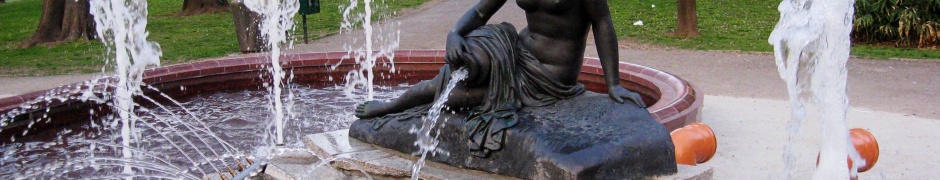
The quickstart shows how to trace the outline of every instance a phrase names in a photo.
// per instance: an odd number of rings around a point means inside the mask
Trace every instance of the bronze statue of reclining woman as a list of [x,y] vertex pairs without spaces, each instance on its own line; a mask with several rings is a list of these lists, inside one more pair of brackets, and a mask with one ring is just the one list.
[[625,89],[619,83],[617,43],[606,0],[564,0],[558,1],[536,0],[516,0],[525,11],[529,27],[517,34],[516,29],[508,23],[484,25],[493,14],[504,4],[506,0],[482,0],[467,12],[448,35],[446,64],[436,78],[418,83],[397,99],[390,101],[371,101],[358,105],[355,115],[360,118],[372,118],[405,111],[435,101],[450,77],[451,71],[457,68],[466,68],[470,75],[452,91],[445,105],[454,109],[470,109],[471,113],[465,124],[472,144],[471,149],[475,155],[485,157],[491,151],[500,150],[505,130],[516,124],[515,112],[520,108],[550,105],[559,100],[574,97],[584,92],[584,88],[577,80],[582,64],[588,29],[593,30],[610,97],[614,101],[620,103],[628,101],[641,107],[646,107],[639,94]]

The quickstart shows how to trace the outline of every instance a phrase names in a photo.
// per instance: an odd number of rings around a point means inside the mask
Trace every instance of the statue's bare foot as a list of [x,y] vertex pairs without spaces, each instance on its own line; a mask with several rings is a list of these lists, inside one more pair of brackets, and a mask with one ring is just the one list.
[[362,119],[376,117],[384,115],[390,113],[386,111],[388,111],[388,107],[390,104],[390,102],[378,101],[373,100],[357,105],[356,112],[355,116]]

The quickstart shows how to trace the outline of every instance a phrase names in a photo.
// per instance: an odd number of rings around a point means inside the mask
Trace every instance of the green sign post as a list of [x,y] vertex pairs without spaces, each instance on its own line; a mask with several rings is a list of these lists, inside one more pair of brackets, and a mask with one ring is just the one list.
[[298,0],[300,1],[300,5],[299,12],[302,16],[302,21],[304,36],[305,44],[309,44],[309,42],[307,30],[307,15],[311,14],[315,14],[320,12],[320,1],[318,0]]

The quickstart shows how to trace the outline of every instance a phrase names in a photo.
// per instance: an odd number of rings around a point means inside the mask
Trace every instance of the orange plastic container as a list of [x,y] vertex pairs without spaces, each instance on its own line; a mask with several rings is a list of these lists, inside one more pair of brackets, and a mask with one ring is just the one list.
[[[865,160],[866,164],[858,169],[858,172],[865,172],[869,170],[877,163],[879,156],[879,146],[877,141],[873,135],[869,131],[859,128],[854,128],[849,131],[851,140],[856,150],[859,154],[861,158]],[[848,157],[848,168],[851,168],[853,165],[853,161]],[[819,157],[817,154],[817,164],[818,166]]]
[[[858,128],[850,129],[850,134],[851,140],[856,149],[859,153],[862,159],[864,159],[866,163],[865,166],[859,168],[857,172],[864,172],[871,169],[876,163],[879,157],[879,148],[878,143],[874,136],[868,131],[863,129]],[[850,167],[852,166],[852,162],[850,159],[849,162]]]
[[675,146],[675,152],[677,164],[695,165],[709,161],[715,154],[717,149],[717,142],[715,134],[707,125],[696,122],[675,130],[670,133],[673,142]]

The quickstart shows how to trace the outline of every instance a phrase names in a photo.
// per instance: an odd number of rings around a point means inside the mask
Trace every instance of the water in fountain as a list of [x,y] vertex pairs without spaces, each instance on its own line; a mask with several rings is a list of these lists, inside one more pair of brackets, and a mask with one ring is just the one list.
[[[846,91],[847,72],[845,65],[848,59],[850,50],[850,38],[854,9],[854,0],[784,0],[778,8],[782,15],[768,41],[774,46],[775,58],[781,78],[786,81],[791,107],[791,119],[787,128],[790,137],[784,153],[785,166],[784,179],[789,179],[793,174],[795,140],[801,124],[806,117],[804,99],[819,105],[822,136],[819,164],[813,176],[814,179],[847,179],[851,176],[855,176],[857,168],[865,164],[851,145],[845,117],[848,106]],[[855,163],[853,168],[847,169],[846,157],[850,157]]]
[[[236,151],[250,150],[271,143],[261,137],[265,130],[257,128],[270,123],[265,109],[258,109],[257,105],[266,101],[268,92],[253,90],[236,90],[203,94],[182,99],[167,106],[156,104],[137,107],[134,127],[139,133],[139,138],[129,147],[136,156],[127,160],[119,156],[123,146],[116,140],[120,139],[120,131],[103,125],[109,119],[93,117],[91,121],[81,121],[53,128],[36,129],[28,136],[19,138],[16,142],[0,142],[0,177],[11,177],[15,179],[34,178],[42,179],[55,178],[118,178],[127,176],[140,177],[162,177],[192,179],[219,175],[214,172],[227,172],[228,167],[235,168],[232,159],[245,157]],[[274,153],[302,150],[303,145],[300,140],[306,135],[348,128],[349,124],[355,120],[351,109],[358,101],[343,97],[343,87],[338,86],[325,88],[302,86],[294,88],[297,98],[298,120],[286,123],[285,140],[292,143]],[[376,99],[383,100],[400,96],[410,86],[401,85],[397,86],[377,86]],[[131,164],[135,170],[133,175],[121,174],[124,162]],[[214,137],[239,143],[227,143],[223,141],[212,141]],[[214,132],[213,137],[200,139],[201,136],[208,137],[204,132]],[[220,155],[214,155],[210,148],[220,149]],[[235,151],[231,153],[224,149]]]
[[[420,171],[424,164],[428,153],[432,153],[432,155],[440,154],[447,155],[447,153],[436,148],[440,141],[436,138],[440,135],[442,127],[437,128],[437,131],[434,130],[441,113],[445,108],[444,103],[448,100],[450,93],[456,85],[459,82],[467,78],[468,72],[466,69],[462,68],[455,71],[451,74],[451,78],[444,90],[441,92],[439,97],[433,103],[426,116],[422,118],[423,122],[420,128],[416,127],[412,127],[409,132],[417,135],[417,138],[414,144],[419,147],[419,152],[415,153],[421,157],[413,164],[411,179],[413,180],[417,180]],[[444,122],[446,122],[447,118],[444,118]],[[435,134],[432,136],[432,131]],[[442,125],[447,123],[441,123]]]
[[[120,123],[122,152],[123,158],[130,159],[134,156],[131,149],[132,133],[137,133],[133,126],[136,118],[131,111],[135,105],[131,96],[141,93],[141,81],[144,70],[151,65],[159,65],[159,58],[162,54],[158,44],[146,40],[148,34],[146,30],[147,19],[147,2],[143,0],[113,0],[105,1],[90,1],[91,12],[96,23],[96,30],[99,37],[109,48],[115,65],[115,72],[117,79],[113,104],[120,119],[111,123],[112,129]],[[133,174],[131,165],[126,162],[123,173],[128,175]]]
[[[350,0],[349,5],[343,8],[343,22],[340,28],[345,32],[349,32],[358,25],[363,26],[364,36],[364,42],[360,45],[356,45],[358,39],[353,39],[351,44],[345,44],[344,48],[349,55],[343,59],[352,59],[359,64],[359,69],[348,72],[346,76],[346,92],[352,92],[359,88],[367,94],[363,99],[367,101],[373,100],[373,85],[376,75],[373,71],[379,59],[388,59],[383,65],[389,68],[389,73],[395,73],[394,60],[394,53],[399,44],[400,31],[397,27],[401,24],[397,22],[387,23],[385,28],[377,28],[372,22],[375,4],[374,0],[363,0],[362,12],[357,12],[359,5],[359,0]],[[419,152],[414,153],[421,156],[413,165],[411,179],[417,179],[419,171],[423,166],[428,153],[436,154],[441,153],[447,155],[436,148],[438,143],[437,137],[442,132],[436,131],[434,135],[430,134],[434,130],[449,93],[459,81],[467,77],[467,70],[461,69],[454,72],[448,85],[437,100],[435,100],[427,116],[422,118],[423,122],[421,127],[412,127],[409,132],[418,135],[415,145],[419,147]],[[338,67],[339,62],[333,68]]]
[[[60,88],[34,100],[30,104],[61,102],[76,100],[97,102],[109,106],[98,110],[109,109],[113,111],[99,120],[94,108],[90,113],[93,120],[61,127],[40,129],[38,134],[25,137],[18,142],[14,139],[3,143],[4,153],[2,164],[3,174],[11,174],[15,179],[28,178],[78,177],[89,178],[196,178],[190,172],[200,173],[205,177],[207,167],[218,173],[230,164],[224,159],[235,158],[240,153],[213,133],[205,123],[187,110],[185,116],[175,112],[162,117],[152,113],[153,118],[144,121],[141,116],[153,111],[134,102],[135,97],[156,105],[156,110],[169,109],[153,98],[144,95],[141,87],[150,87],[141,82],[145,68],[158,65],[161,52],[158,44],[146,40],[147,2],[143,0],[99,0],[90,2],[90,10],[94,18],[99,39],[108,47],[108,64],[114,64],[114,76],[88,81],[79,86]],[[12,121],[20,112],[27,113],[36,107],[30,106],[3,116],[3,122]],[[30,125],[23,132],[24,137],[32,125],[44,119],[42,118],[29,120]],[[161,98],[179,105],[176,101],[162,94]],[[189,121],[182,121],[181,117],[194,117]],[[87,91],[79,95],[84,86]],[[122,157],[109,157],[118,153]],[[53,107],[45,107],[47,113]],[[47,123],[53,119],[45,118]],[[174,152],[180,154],[169,156]]]
[[[341,26],[341,33],[350,33],[357,27],[361,25],[363,29],[363,36],[364,42],[359,42],[358,38],[349,40],[344,46],[347,56],[342,59],[352,59],[359,65],[359,69],[348,72],[345,78],[347,95],[350,96],[360,87],[360,91],[366,92],[362,99],[365,101],[373,100],[374,94],[374,88],[373,83],[376,77],[376,75],[373,70],[376,66],[379,59],[388,60],[381,64],[389,68],[389,73],[395,73],[394,61],[395,51],[399,45],[400,30],[398,28],[400,22],[394,22],[386,23],[385,26],[377,26],[373,24],[374,10],[379,7],[383,1],[377,4],[374,0],[363,0],[360,8],[360,0],[349,0],[349,4],[342,8],[343,16],[343,20]],[[333,66],[334,71],[341,63],[341,61]],[[384,14],[383,17],[391,16],[393,14]]]
[[[271,75],[270,85],[266,85],[271,93],[270,98],[269,109],[274,116],[273,121],[275,129],[274,138],[275,144],[280,145],[284,144],[284,129],[285,113],[289,118],[294,116],[292,116],[290,107],[285,108],[281,95],[284,84],[290,84],[284,80],[286,74],[283,69],[280,62],[281,50],[281,44],[287,42],[287,31],[294,27],[293,17],[299,11],[299,1],[289,0],[244,0],[243,3],[249,9],[260,14],[262,18],[260,25],[261,34],[265,37],[267,46],[270,50],[270,54],[271,66],[267,68]],[[286,104],[293,104],[291,91],[288,90],[289,95]]]
[[[112,49],[116,73],[115,84],[99,84],[110,82],[109,78],[90,81],[85,84],[90,87],[105,86],[96,90],[87,92],[80,97],[58,97],[69,92],[56,92],[29,102],[58,100],[62,102],[78,99],[110,104],[117,118],[93,119],[92,121],[43,131],[54,133],[54,137],[31,135],[18,144],[12,136],[9,143],[3,143],[4,155],[0,165],[3,173],[17,178],[40,177],[163,178],[195,178],[199,175],[205,177],[232,167],[231,160],[239,161],[244,156],[239,150],[261,145],[250,143],[229,144],[224,139],[258,140],[252,132],[246,137],[214,134],[213,130],[231,131],[228,123],[236,122],[213,123],[213,118],[228,117],[229,110],[207,117],[215,113],[203,112],[196,114],[188,109],[205,109],[204,106],[187,106],[162,94],[157,99],[145,96],[141,91],[143,70],[150,65],[159,65],[160,50],[157,44],[146,40],[146,0],[112,0],[108,1],[91,1],[101,39]],[[271,78],[268,89],[274,93],[267,96],[271,105],[270,111],[275,120],[283,120],[285,115],[292,119],[293,91],[288,90],[287,101],[282,103],[281,87],[288,85],[281,80],[287,75],[280,66],[280,44],[286,40],[286,30],[292,26],[292,17],[296,10],[296,1],[248,1],[244,4],[267,15],[260,26],[269,41],[272,65],[269,70]],[[306,126],[296,126],[298,130],[285,137],[285,130],[291,122],[277,121],[275,125],[275,143],[281,144],[286,139],[299,138],[299,133],[317,133],[308,131]],[[388,54],[357,53],[372,61],[366,65],[373,67],[377,58],[383,56],[392,56],[391,51],[397,44],[397,34],[393,45],[386,46]],[[353,96],[365,96],[371,99],[378,96],[372,89],[371,81],[374,77],[369,69],[369,91],[365,94],[353,92]],[[19,114],[17,110],[3,116],[3,127]],[[135,98],[141,98],[156,107],[152,109],[133,103]],[[351,119],[346,123],[327,123],[333,126],[346,128]],[[106,128],[100,124],[115,126],[120,124],[122,129]],[[173,102],[171,106],[160,105],[166,101]],[[121,154],[120,158],[108,157],[113,154]],[[104,176],[86,176],[103,172]],[[120,169],[120,174],[111,174],[116,169]],[[33,156],[34,161],[22,159]],[[24,107],[24,112],[35,107]],[[29,126],[41,120],[32,120]],[[321,117],[327,115],[311,115],[311,117]],[[348,111],[341,114],[352,116]],[[307,104],[330,104],[319,102]],[[115,89],[112,94],[106,89]],[[276,155],[268,152],[267,157]],[[330,98],[312,98],[319,100]]]

